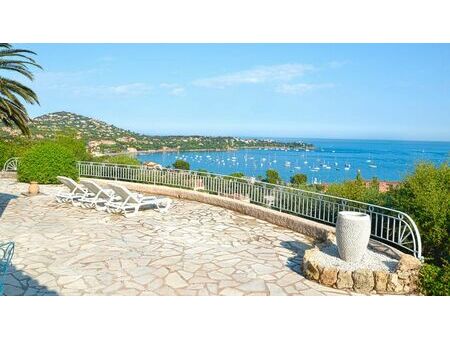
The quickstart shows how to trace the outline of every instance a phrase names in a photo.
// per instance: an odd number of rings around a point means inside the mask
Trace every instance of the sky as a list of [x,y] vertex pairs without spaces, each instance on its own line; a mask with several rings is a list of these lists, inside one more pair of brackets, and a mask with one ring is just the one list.
[[49,112],[68,111],[99,119],[123,128],[151,135],[201,135],[357,139],[450,140],[450,44],[20,44],[15,47],[30,49],[37,53],[36,60],[45,70],[35,70],[36,79],[28,85],[39,95],[41,106],[29,106],[30,117],[35,117]]

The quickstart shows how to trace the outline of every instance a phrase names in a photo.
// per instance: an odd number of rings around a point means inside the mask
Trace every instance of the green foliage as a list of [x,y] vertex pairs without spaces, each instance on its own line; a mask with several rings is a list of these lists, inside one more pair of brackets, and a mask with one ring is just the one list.
[[270,169],[266,171],[266,178],[263,179],[263,181],[271,184],[281,184],[282,182],[282,180],[279,174],[276,170],[272,169]]
[[301,174],[300,173],[296,174],[290,178],[290,182],[292,185],[297,187],[300,186],[306,185],[307,181],[307,177],[305,174]]
[[227,176],[230,176],[238,178],[243,178],[245,177],[244,173],[240,172],[234,172],[236,173],[232,173]]
[[97,157],[93,159],[93,161],[98,162],[114,164],[129,165],[139,165],[141,164],[139,160],[138,160],[134,157],[127,155],[116,155],[112,156],[107,156]]
[[414,173],[409,176],[396,188],[389,192],[390,201],[391,206],[407,213],[413,218],[419,229],[423,244],[423,250],[424,256],[430,259],[433,264],[441,266],[450,260],[450,168],[448,164],[444,164],[438,167],[428,163],[422,163],[416,166]]
[[359,171],[355,180],[347,181],[341,183],[337,183],[329,185],[326,189],[326,194],[372,204],[382,205],[382,206],[386,204],[386,195],[380,192],[379,191],[379,185],[377,180],[375,179],[367,186],[362,177]]
[[72,152],[74,156],[77,161],[90,161],[92,158],[90,154],[88,153],[85,141],[81,139],[77,138],[76,131],[68,130],[64,133],[60,133],[55,137],[55,142],[63,146]]
[[421,268],[419,276],[419,284],[421,293],[432,296],[450,296],[450,265],[446,264],[442,267],[430,264],[424,264]]
[[24,152],[30,147],[31,143],[30,139],[18,138],[13,141],[6,142],[4,141],[0,141],[0,170],[2,169],[4,164],[9,158],[14,157],[21,157]]
[[39,104],[38,98],[34,91],[17,80],[18,76],[22,75],[29,80],[33,80],[34,76],[30,68],[33,67],[41,68],[32,57],[35,53],[29,50],[13,48],[10,44],[0,42],[0,121],[9,127],[14,125],[20,129],[22,133],[29,136],[30,132],[28,125],[29,119],[25,104]]
[[171,165],[176,169],[185,170],[190,170],[190,164],[184,160],[178,159]]
[[55,142],[47,141],[35,144],[27,151],[22,155],[18,170],[18,180],[22,182],[27,182],[36,181],[39,183],[49,184],[58,183],[57,178],[56,177],[60,175],[70,177],[74,179],[78,179],[78,172],[75,163],[76,161],[74,156],[70,150]]

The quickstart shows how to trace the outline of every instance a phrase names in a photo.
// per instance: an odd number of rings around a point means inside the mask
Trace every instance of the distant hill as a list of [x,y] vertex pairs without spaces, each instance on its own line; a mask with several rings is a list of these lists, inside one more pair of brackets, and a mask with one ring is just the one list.
[[[185,150],[208,149],[215,150],[221,150],[243,148],[273,147],[290,148],[312,148],[312,145],[301,143],[286,143],[269,140],[264,140],[247,138],[227,137],[183,136],[154,136],[144,135],[120,128],[105,122],[70,112],[56,112],[40,116],[32,120],[30,127],[33,138],[40,139],[45,139],[54,137],[57,133],[70,130],[77,134],[77,137],[82,138],[86,140],[92,152],[101,153],[111,153],[131,151]],[[4,127],[0,129],[0,137],[16,137],[20,134],[17,129],[13,129],[8,127]]]

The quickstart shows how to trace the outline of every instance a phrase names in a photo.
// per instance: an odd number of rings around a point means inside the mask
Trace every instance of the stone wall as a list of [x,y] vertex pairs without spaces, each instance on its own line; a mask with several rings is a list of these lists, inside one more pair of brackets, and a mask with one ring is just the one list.
[[0,178],[4,178],[15,179],[17,178],[17,173],[15,172],[0,171]]
[[395,272],[381,271],[375,271],[364,269],[349,271],[341,270],[335,267],[325,266],[321,265],[315,258],[315,257],[320,248],[316,247],[306,251],[303,260],[303,269],[305,277],[327,286],[343,290],[351,290],[359,293],[394,294],[412,294],[417,293],[418,284],[418,276],[421,263],[419,260],[410,255],[402,254],[396,268]]

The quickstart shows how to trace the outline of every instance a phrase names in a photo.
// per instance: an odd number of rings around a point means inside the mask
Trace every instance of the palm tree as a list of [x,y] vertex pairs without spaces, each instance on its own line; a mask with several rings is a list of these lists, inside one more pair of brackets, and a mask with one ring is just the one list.
[[28,125],[30,120],[23,102],[31,104],[39,104],[37,96],[31,89],[17,81],[1,76],[1,71],[8,71],[20,74],[33,81],[33,75],[29,68],[31,66],[42,69],[42,67],[36,63],[34,59],[27,55],[35,55],[35,53],[29,50],[13,48],[10,44],[4,43],[0,43],[0,119],[6,126],[16,126],[20,129],[22,133],[29,136],[30,132]]

